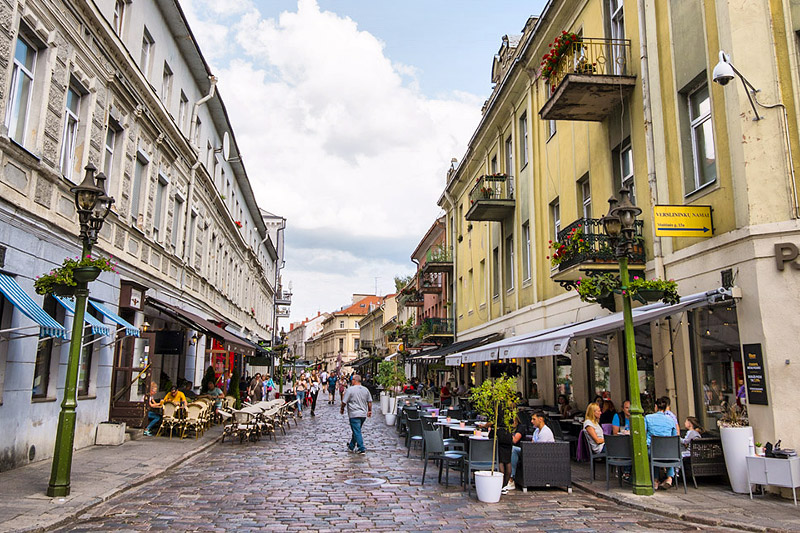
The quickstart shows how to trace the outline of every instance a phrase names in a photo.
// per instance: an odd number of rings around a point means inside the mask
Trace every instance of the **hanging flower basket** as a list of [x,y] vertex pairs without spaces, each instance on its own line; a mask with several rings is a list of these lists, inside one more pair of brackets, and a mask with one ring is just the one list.
[[74,296],[76,286],[62,283],[55,283],[52,285],[51,294],[62,297],[70,297]]
[[652,290],[646,289],[637,291],[637,294],[643,299],[649,302],[655,302],[663,299],[664,295],[664,291],[658,290]]
[[53,294],[60,296],[72,296],[76,287],[76,282],[93,282],[103,272],[109,271],[116,272],[114,263],[108,258],[99,256],[93,258],[90,254],[85,257],[66,258],[60,267],[53,269],[48,273],[37,277],[34,283],[35,292],[40,295]]

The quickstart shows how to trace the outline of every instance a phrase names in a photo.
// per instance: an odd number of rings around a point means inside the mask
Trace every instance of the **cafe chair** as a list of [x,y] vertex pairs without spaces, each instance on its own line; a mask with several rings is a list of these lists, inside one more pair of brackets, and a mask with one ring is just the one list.
[[466,458],[466,463],[464,467],[464,481],[468,489],[468,496],[471,495],[471,489],[473,481],[473,471],[490,470],[492,467],[493,445],[493,440],[489,439],[470,439],[469,453]]
[[186,417],[183,421],[182,427],[181,438],[185,438],[188,432],[193,430],[197,439],[205,426],[205,422],[203,418],[203,413],[205,409],[204,405],[201,403],[194,402],[187,405]]
[[[446,466],[446,487],[449,487],[449,470],[451,466],[462,467],[466,453],[463,449],[463,443],[447,445],[443,442],[441,434],[435,430],[431,431],[423,429],[423,438],[424,442],[423,457],[424,464],[422,480],[422,486],[424,483],[428,462],[432,460],[439,462],[439,473],[438,480],[441,484],[442,470]],[[461,473],[463,477],[463,468]]]
[[617,467],[617,475],[620,487],[622,486],[622,471],[620,467],[632,467],[633,462],[632,457],[632,447],[630,435],[608,435],[604,438],[605,442],[604,450],[606,454],[606,490],[610,489],[609,475],[610,467],[613,466]]
[[591,473],[590,484],[595,480],[595,462],[601,460],[605,460],[606,456],[606,452],[605,447],[602,452],[597,453],[593,452],[591,437],[589,435],[584,429],[581,433],[585,440],[586,446],[589,456],[590,467]]
[[410,418],[407,420],[408,428],[406,437],[407,457],[410,457],[410,450],[413,444],[418,443],[422,446],[424,440],[421,420],[417,418]]
[[[683,457],[681,452],[680,437],[676,436],[651,436],[650,453],[651,479],[656,479],[654,473],[656,468],[673,468],[680,469],[680,476],[683,482],[685,494],[687,491],[686,477],[684,471]],[[679,474],[676,469],[676,476]],[[673,484],[675,480],[673,475]]]
[[169,429],[169,435],[171,439],[173,429],[177,427],[179,430],[182,422],[176,415],[177,407],[171,403],[164,403],[162,406],[162,417],[161,424],[155,436],[159,436],[163,430]]

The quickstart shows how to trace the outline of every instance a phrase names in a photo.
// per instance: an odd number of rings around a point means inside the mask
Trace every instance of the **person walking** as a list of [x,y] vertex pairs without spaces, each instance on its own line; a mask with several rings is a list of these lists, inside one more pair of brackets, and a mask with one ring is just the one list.
[[315,417],[315,412],[317,400],[318,395],[321,387],[320,386],[319,378],[317,376],[315,372],[312,374],[310,387],[309,392],[311,399],[310,413],[312,417]]
[[295,389],[297,401],[298,411],[298,417],[302,419],[302,408],[305,401],[306,390],[307,386],[305,381],[303,377],[299,376],[295,383]]
[[360,375],[356,374],[351,378],[352,385],[348,387],[343,396],[339,413],[344,414],[347,407],[349,421],[352,435],[347,447],[350,452],[356,451],[357,453],[362,455],[366,453],[366,449],[363,442],[362,429],[363,424],[367,417],[371,417],[372,411],[372,397],[368,389],[361,385],[361,379]]
[[327,384],[328,385],[329,399],[328,403],[332,406],[335,402],[335,398],[337,378],[335,374],[331,373],[328,377]]

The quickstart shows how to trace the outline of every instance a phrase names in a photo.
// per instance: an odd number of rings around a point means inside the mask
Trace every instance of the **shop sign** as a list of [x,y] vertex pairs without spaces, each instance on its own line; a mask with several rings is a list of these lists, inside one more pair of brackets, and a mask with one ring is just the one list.
[[796,245],[792,243],[779,243],[775,245],[775,252],[776,266],[778,270],[782,271],[785,269],[786,263],[789,263],[792,269],[796,270],[800,270],[800,264],[795,261],[800,251]]
[[656,229],[656,236],[663,237],[697,237],[708,238],[713,236],[712,213],[711,206],[685,205],[656,205],[654,209],[654,221]]
[[764,372],[762,348],[761,344],[743,344],[745,374],[748,400],[748,404],[768,405],[767,390],[766,382]]

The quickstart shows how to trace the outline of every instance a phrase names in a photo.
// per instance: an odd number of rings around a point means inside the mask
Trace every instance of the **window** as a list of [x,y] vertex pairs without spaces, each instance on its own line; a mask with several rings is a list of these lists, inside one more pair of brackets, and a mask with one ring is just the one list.
[[192,253],[194,249],[197,221],[198,212],[193,209],[192,208],[190,216],[189,226],[187,230],[186,259],[192,258]]
[[499,172],[497,156],[493,156],[491,160],[490,167],[490,173],[492,174],[496,174]]
[[67,93],[65,111],[64,127],[62,138],[62,145],[60,159],[60,166],[62,175],[69,180],[73,180],[73,176],[75,164],[76,150],[81,96],[78,90],[73,86],[69,86]]
[[104,155],[103,172],[108,178],[112,173],[114,158],[114,153],[116,137],[116,132],[110,123],[107,127],[104,150]]
[[140,59],[140,67],[146,78],[149,77],[152,60],[154,54],[155,42],[146,27],[145,27],[143,31],[141,56]]
[[344,340],[345,339],[342,338],[338,339],[339,343],[339,347],[338,351],[341,352],[345,351],[344,350]]
[[467,283],[466,287],[469,287],[469,292],[465,296],[465,306],[469,312],[473,312],[473,303],[475,290],[474,281],[473,269],[471,267],[468,271]]
[[163,207],[167,190],[168,180],[163,174],[159,173],[156,188],[155,202],[153,216],[153,240],[159,243],[163,235],[161,232],[164,208]]
[[[38,344],[34,368],[34,376],[32,386],[32,397],[37,398],[47,397],[49,388],[52,362],[52,356],[55,346],[52,338],[45,340],[41,340]],[[63,325],[63,312],[58,312],[56,300],[51,296],[47,295],[44,300],[43,307],[44,311]]]
[[551,221],[554,233],[553,234],[553,240],[554,242],[558,240],[558,234],[560,231],[561,218],[560,215],[560,208],[559,199],[557,198],[550,204]]
[[587,219],[591,217],[591,194],[589,176],[586,175],[578,181],[578,196],[581,202],[579,206],[579,212],[582,213],[582,217]]
[[511,291],[514,287],[514,250],[513,235],[509,235],[505,241],[505,270],[504,268],[506,290]]
[[[91,334],[89,329],[85,328],[83,338],[83,345],[81,349],[78,372],[77,391],[79,396],[88,396],[90,392],[90,387],[89,389],[92,360],[94,348],[97,343],[98,336]],[[102,317],[91,305],[87,305],[85,312],[102,322]]]
[[608,11],[610,23],[611,37],[613,39],[625,39],[624,22],[623,0],[608,0]]
[[523,281],[529,281],[531,277],[530,250],[531,243],[530,238],[530,229],[529,220],[522,224],[522,257]]
[[180,96],[178,116],[178,126],[181,131],[185,131],[186,125],[187,114],[188,106],[188,99],[184,92],[180,91]]
[[505,173],[509,175],[513,175],[514,171],[513,160],[513,145],[512,138],[510,135],[505,142],[505,155],[506,159],[505,164]]
[[184,199],[179,194],[175,194],[173,202],[173,213],[172,236],[172,242],[173,250],[176,250],[180,233],[180,227],[182,216]]
[[147,169],[149,162],[147,158],[142,152],[138,152],[136,157],[133,181],[131,189],[131,206],[130,211],[132,223],[141,228],[143,222],[140,218],[140,203],[141,191],[147,180]]
[[492,254],[492,294],[494,298],[499,297],[500,289],[500,283],[499,260],[499,249],[495,247]]
[[196,117],[194,127],[195,128],[193,141],[194,145],[200,148],[200,141],[202,125],[202,120],[198,117]]
[[688,194],[716,180],[716,160],[708,85],[704,85],[688,95],[688,105],[691,135],[691,145],[693,161],[693,173],[688,173],[686,180],[686,193]]
[[6,117],[6,124],[10,138],[24,146],[28,119],[30,108],[30,103],[34,80],[34,72],[37,55],[37,50],[21,37],[17,37],[11,82],[10,95]]
[[125,0],[115,0],[114,10],[112,23],[114,30],[118,36],[122,36],[125,13],[126,4]]
[[485,259],[481,259],[479,266],[479,284],[480,304],[485,305],[486,297],[485,299],[486,277],[486,263]]
[[635,204],[635,187],[632,154],[632,149],[629,144],[620,151],[621,187],[630,189],[631,195],[631,202]]
[[345,321],[343,320],[342,319],[339,323],[339,327],[340,329],[344,329],[345,327]]
[[167,62],[165,60],[162,77],[161,96],[162,101],[168,106],[171,99],[172,84],[173,78],[173,73]]
[[521,116],[519,120],[520,140],[520,160],[521,168],[524,168],[528,163],[528,132],[527,115],[526,113]]
[[354,351],[358,351],[360,347],[360,339],[356,338],[355,340],[354,338]]

